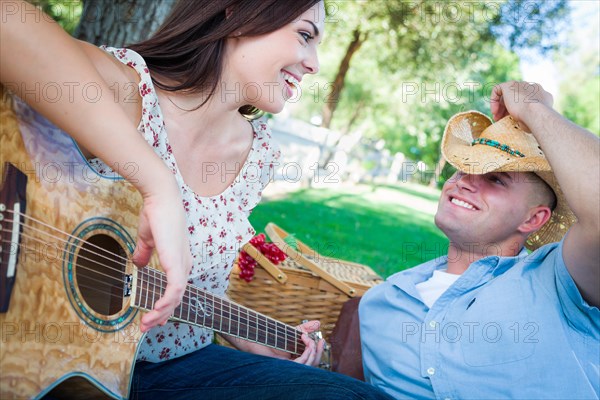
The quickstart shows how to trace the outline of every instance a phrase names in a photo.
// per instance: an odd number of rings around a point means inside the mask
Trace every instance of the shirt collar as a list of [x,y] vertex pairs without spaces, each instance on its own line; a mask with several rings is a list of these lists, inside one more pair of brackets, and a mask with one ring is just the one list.
[[[391,276],[387,279],[390,283],[409,294],[417,298],[416,284],[426,281],[433,275],[433,271],[447,268],[448,256],[441,256],[409,269],[397,273]],[[488,274],[495,277],[500,275],[529,255],[526,249],[522,248],[520,252],[515,256],[506,257],[494,256],[487,256],[470,264],[470,265],[463,275],[467,274],[472,275],[477,275],[481,278]]]

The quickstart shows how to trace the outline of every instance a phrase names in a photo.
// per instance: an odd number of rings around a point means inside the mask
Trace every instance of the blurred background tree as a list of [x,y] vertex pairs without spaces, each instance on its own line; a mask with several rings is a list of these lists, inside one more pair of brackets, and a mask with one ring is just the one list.
[[531,1],[513,0],[481,3],[420,0],[416,1],[348,1],[328,3],[329,17],[326,26],[326,38],[322,45],[322,73],[308,78],[301,104],[293,111],[306,120],[320,114],[321,126],[344,132],[359,129],[368,137],[385,140],[385,146],[391,153],[400,152],[413,159],[423,161],[431,167],[439,161],[438,147],[446,120],[455,113],[470,109],[488,112],[489,106],[486,101],[494,83],[520,78],[518,50],[532,49],[544,54],[555,50],[560,46],[559,34],[564,28],[569,9],[566,1]]
[[[422,161],[437,172],[443,167],[433,168],[440,160],[438,149],[445,122],[455,113],[470,109],[489,113],[489,94],[494,83],[522,78],[519,66],[521,52],[527,51],[545,55],[553,54],[562,77],[558,107],[569,118],[594,132],[599,133],[600,84],[598,47],[581,38],[561,34],[571,31],[570,9],[576,0],[501,0],[484,2],[417,0],[357,0],[347,1],[327,0],[326,35],[320,50],[321,74],[305,77],[301,99],[289,107],[291,115],[346,134],[355,131],[374,141],[385,140],[385,148],[392,153],[401,152],[411,159]],[[35,0],[38,4],[77,37],[94,43],[118,46],[146,38],[157,28],[173,5],[175,0]],[[597,15],[592,21],[587,38],[599,38]],[[320,161],[325,164],[330,154]]]
[[175,0],[31,0],[32,3],[37,5],[50,15],[67,31],[75,37],[99,45],[105,44],[117,47],[143,40],[150,36],[162,23],[176,2]]

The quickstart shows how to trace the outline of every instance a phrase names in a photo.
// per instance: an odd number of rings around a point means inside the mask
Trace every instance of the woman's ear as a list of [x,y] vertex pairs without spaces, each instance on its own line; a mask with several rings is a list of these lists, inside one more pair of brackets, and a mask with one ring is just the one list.
[[540,229],[550,218],[552,212],[548,206],[541,205],[532,208],[529,214],[529,218],[525,221],[519,226],[518,230],[523,233],[530,234]]

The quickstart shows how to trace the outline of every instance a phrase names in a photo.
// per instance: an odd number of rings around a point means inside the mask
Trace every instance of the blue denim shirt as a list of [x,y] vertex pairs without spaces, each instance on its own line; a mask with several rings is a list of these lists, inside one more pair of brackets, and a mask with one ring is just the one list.
[[422,302],[415,285],[429,278],[435,269],[446,269],[447,257],[439,258],[391,276],[386,282],[371,289],[364,295],[359,308],[364,371],[366,380],[396,398],[476,399],[546,399],[598,399],[600,394],[600,311],[583,300],[563,261],[562,242],[547,245],[529,255],[524,251],[516,257],[490,256],[472,263],[456,282],[429,308]]

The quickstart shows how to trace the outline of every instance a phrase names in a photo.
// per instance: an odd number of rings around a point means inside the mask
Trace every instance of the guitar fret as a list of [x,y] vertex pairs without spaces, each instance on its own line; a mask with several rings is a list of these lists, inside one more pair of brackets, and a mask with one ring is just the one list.
[[[270,332],[272,323],[269,317],[267,320],[267,338],[269,345],[273,346],[273,344],[270,344],[271,340]],[[276,334],[275,330],[274,333],[275,334]]]
[[[156,270],[151,270],[152,275],[152,279],[153,287],[157,288]],[[151,298],[151,303],[150,308],[153,309],[156,301],[156,291],[157,290],[153,291]],[[160,285],[159,287],[159,295],[160,293]]]
[[[264,316],[261,315],[257,315],[257,327],[257,331],[259,331],[261,329],[258,329],[261,325],[260,324],[260,318]],[[260,342],[260,338],[258,334],[258,332],[257,332],[257,342]],[[266,344],[266,342],[262,343],[265,344]],[[266,338],[266,335],[265,336]]]
[[265,317],[265,344],[268,345],[269,345],[269,321],[267,317]]
[[279,323],[276,321],[274,322],[275,326],[275,347],[277,347],[277,342],[279,335]]
[[[210,313],[208,312],[208,308],[204,311],[204,315],[208,316],[209,318],[211,328],[214,329],[216,328],[215,324],[216,322],[214,317],[215,313],[214,306],[213,309],[212,313]],[[209,317],[211,317],[212,315],[212,318]]]
[[228,306],[228,319],[227,332],[232,335],[234,335],[234,330],[237,323],[234,319],[234,309],[230,303]]
[[[202,315],[203,326],[207,326],[206,317],[206,312],[202,312],[201,317]],[[196,304],[196,309],[195,311],[198,316],[198,311],[197,306]],[[194,294],[195,295],[196,295],[195,291]]]
[[[304,344],[301,340],[301,334],[293,327],[244,307],[199,288],[188,285],[185,290],[181,304],[174,310],[173,318],[198,326],[224,333],[288,352],[298,354],[305,348]],[[164,273],[152,268],[143,268],[136,272],[135,306],[147,310],[153,309],[156,301],[164,295],[166,282]]]
[[223,321],[224,317],[223,312],[223,303],[221,299],[220,304],[220,322],[219,324],[221,333],[223,330]]
[[240,334],[240,327],[241,323],[240,314],[240,307],[237,307],[237,335],[239,338]]
[[255,321],[254,326],[253,324],[256,334],[254,340],[257,343],[261,342],[260,341],[260,330],[259,319],[259,315],[257,314],[255,314]]
[[[294,340],[294,353],[298,353],[298,340]],[[297,332],[294,336],[298,336]]]
[[288,347],[288,338],[287,334],[288,332],[287,328],[283,327],[285,328],[285,334],[284,339],[285,337],[284,341],[285,345],[284,346],[287,351]]
[[[196,308],[194,315],[194,320],[197,325],[198,323],[198,311]],[[201,325],[206,326],[205,321],[202,322],[205,322]],[[204,314],[202,316],[205,320],[205,314]],[[190,296],[191,300],[193,298],[192,295]]]
[[250,340],[254,341],[254,337],[256,329],[255,330],[256,325],[257,324],[253,323],[252,319],[255,315],[253,314],[255,313],[250,310],[246,310],[247,318],[247,334],[248,340]]
[[[242,329],[243,327],[242,334],[244,338],[250,339],[250,324],[249,322],[250,314],[249,310],[245,308],[241,308],[240,311],[241,316],[240,317],[240,324]],[[242,314],[243,316],[243,324],[242,321]]]
[[247,338],[248,336],[247,319],[248,318],[243,315],[247,312],[246,311],[245,309],[241,307],[237,307],[238,331],[238,336],[243,338]]
[[[191,299],[191,287],[188,286],[186,289],[187,297],[189,303],[189,299]],[[187,316],[186,320],[189,321],[190,319],[190,310],[191,308],[189,304],[187,304]]]
[[[163,279],[159,279],[160,285],[159,298],[162,297],[164,293],[163,288]],[[153,309],[154,307],[155,300],[153,303]]]
[[144,308],[147,309],[148,309],[148,298],[150,290],[149,283],[149,277],[147,273],[146,275],[146,280],[147,278],[146,285],[146,295],[144,304]]
[[[156,270],[151,270],[152,275],[152,279],[153,287],[157,288],[157,283]],[[153,309],[156,301],[156,296],[157,294],[155,289],[152,293],[151,300],[150,308]],[[159,287],[159,296],[160,294],[160,285]]]

